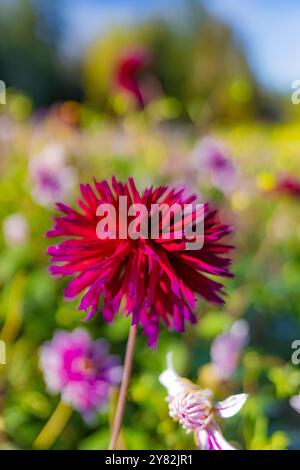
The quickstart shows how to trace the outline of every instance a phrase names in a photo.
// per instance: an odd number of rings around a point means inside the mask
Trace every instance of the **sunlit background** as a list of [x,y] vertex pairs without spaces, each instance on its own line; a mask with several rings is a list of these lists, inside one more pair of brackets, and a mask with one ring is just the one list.
[[[41,430],[52,420],[52,432],[40,442],[40,448],[73,449],[107,449],[117,391],[112,390],[108,401],[90,421],[75,410],[54,412],[61,397],[48,391],[39,362],[39,352],[45,341],[50,341],[57,330],[73,330],[80,325],[95,338],[107,338],[112,352],[123,358],[130,320],[120,314],[113,324],[105,324],[100,311],[90,322],[83,323],[83,314],[77,310],[79,301],[66,302],[63,297],[64,281],[51,278],[48,269],[46,232],[51,226],[57,200],[75,204],[79,194],[79,183],[115,176],[122,181],[133,175],[139,188],[154,184],[180,184],[196,192],[220,210],[221,220],[235,227],[229,241],[235,246],[232,270],[235,277],[225,282],[226,302],[223,307],[214,307],[200,300],[197,305],[198,325],[188,327],[183,335],[161,328],[157,352],[147,349],[145,337],[139,334],[123,429],[118,446],[124,449],[194,449],[194,439],[169,417],[164,390],[157,378],[165,367],[166,353],[172,351],[179,372],[212,391],[219,399],[244,391],[250,396],[240,414],[221,424],[224,434],[236,447],[246,449],[300,449],[300,403],[290,399],[300,393],[300,366],[292,362],[292,342],[300,337],[300,105],[291,104],[292,82],[300,79],[300,3],[296,0],[154,0],[150,2],[115,0],[0,0],[0,79],[6,84],[6,104],[0,104],[0,216],[1,222],[0,289],[0,339],[6,343],[6,364],[0,364],[0,448],[31,449]],[[235,342],[235,325],[243,325],[241,342]],[[216,344],[221,341],[225,345],[216,354]],[[224,359],[229,373],[222,373]]]

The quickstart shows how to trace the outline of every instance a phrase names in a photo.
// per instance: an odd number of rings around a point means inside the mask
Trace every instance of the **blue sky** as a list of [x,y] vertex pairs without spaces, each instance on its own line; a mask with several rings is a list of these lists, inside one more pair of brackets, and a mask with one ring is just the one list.
[[[259,80],[268,88],[277,90],[281,92],[289,93],[291,88],[291,82],[296,79],[300,79],[300,0],[203,0],[209,11],[231,26],[238,40],[242,42],[250,63]],[[113,24],[120,24],[143,19],[154,14],[171,15],[176,18],[180,11],[180,4],[184,4],[184,0],[153,0],[146,2],[142,0],[76,0],[78,1],[65,0],[65,14],[70,33],[68,44],[77,49],[83,47],[92,39],[103,32]]]
[[232,26],[236,36],[242,40],[252,67],[266,87],[270,86],[281,91],[289,91],[293,80],[300,79],[300,1],[296,0],[207,0],[206,3],[209,10]]

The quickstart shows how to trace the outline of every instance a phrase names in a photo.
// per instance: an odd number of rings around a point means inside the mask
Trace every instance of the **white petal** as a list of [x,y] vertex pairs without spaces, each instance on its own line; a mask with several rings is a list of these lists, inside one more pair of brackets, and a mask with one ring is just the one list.
[[195,434],[196,442],[200,449],[205,450],[237,450],[229,444],[223,436],[221,430],[213,420],[206,428],[198,430]]
[[217,402],[214,407],[216,414],[224,418],[228,418],[234,415],[242,408],[246,401],[249,395],[245,394],[239,394],[237,395],[233,395],[229,397],[223,401]]
[[201,449],[202,450],[214,450],[210,448],[210,441],[208,431],[207,433],[206,429],[200,429],[195,432],[195,438],[197,447]]
[[237,450],[233,447],[232,447],[224,437],[220,429],[214,421],[212,421],[209,425],[207,429],[210,435],[210,438],[214,446],[214,450]]
[[167,389],[168,395],[172,397],[176,395],[185,389],[193,387],[193,384],[186,379],[182,378],[175,372],[172,361],[172,353],[169,352],[167,355],[167,369],[160,375],[159,380],[162,385]]
[[296,395],[296,396],[291,397],[289,401],[290,405],[293,409],[299,413],[300,413],[300,395]]

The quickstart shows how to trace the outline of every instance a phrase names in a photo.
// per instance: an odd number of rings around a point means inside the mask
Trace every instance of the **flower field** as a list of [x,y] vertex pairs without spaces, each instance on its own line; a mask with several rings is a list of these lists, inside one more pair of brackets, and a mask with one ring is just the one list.
[[[5,103],[0,110],[0,449],[145,450],[235,449],[250,450],[300,449],[300,147],[298,110],[282,97],[267,96],[256,83],[246,62],[225,27],[204,16],[200,40],[197,27],[182,36],[162,24],[151,24],[128,31],[118,30],[90,47],[81,60],[83,79],[82,96],[77,92],[78,82],[58,82],[54,99],[48,89],[54,68],[36,80],[44,83],[45,90],[14,86],[7,88]],[[97,208],[110,202],[116,210],[121,196],[126,195],[132,203],[177,203],[180,207],[195,200],[203,204],[203,246],[186,252],[187,237],[172,219],[172,240],[165,240],[160,232],[154,241],[142,237],[129,241],[118,235],[114,240],[99,237],[96,227],[100,220]],[[0,64],[10,70],[0,49]],[[30,38],[30,14],[25,36]],[[147,229],[153,217],[152,211],[146,219]],[[223,62],[222,41],[228,58]],[[194,215],[187,215],[191,225],[195,224]]]
[[[160,123],[147,121],[135,112],[116,123],[100,116],[98,120],[80,126],[64,121],[56,109],[50,110],[38,123],[34,116],[23,117],[22,98],[15,96],[19,109],[1,116],[1,178],[0,187],[2,228],[0,273],[1,279],[1,338],[6,344],[6,365],[1,365],[1,448],[32,448],[36,437],[52,416],[60,400],[59,392],[49,393],[39,358],[44,342],[51,340],[58,330],[72,331],[79,327],[84,328],[95,339],[104,338],[109,342],[111,351],[123,358],[130,321],[122,312],[122,307],[111,324],[103,320],[100,301],[99,310],[89,322],[83,322],[85,315],[78,310],[78,299],[66,302],[63,296],[64,280],[53,279],[48,271],[49,260],[45,252],[49,244],[45,234],[51,227],[55,200],[62,199],[74,205],[79,195],[79,182],[91,182],[94,177],[100,180],[116,175],[124,181],[134,175],[138,187],[163,184],[183,185],[196,191],[213,206],[219,208],[221,220],[233,227],[229,239],[234,248],[232,255],[232,278],[225,281],[225,305],[212,305],[200,299],[195,306],[196,325],[187,325],[183,334],[168,330],[161,325],[157,351],[147,348],[147,340],[139,329],[125,416],[119,444],[120,448],[167,449],[192,449],[195,445],[193,438],[169,417],[164,390],[158,379],[166,364],[166,354],[172,350],[176,368],[204,389],[210,389],[219,400],[240,392],[250,395],[239,415],[221,424],[225,435],[236,447],[249,449],[296,448],[299,444],[299,415],[288,401],[300,392],[300,370],[292,361],[292,344],[299,336],[299,233],[300,204],[298,195],[292,192],[276,190],[276,180],[284,173],[289,173],[292,179],[299,171],[298,124],[272,125],[247,124],[228,128],[215,128],[207,138],[191,128],[177,128],[176,122],[165,127]],[[107,448],[116,402],[117,388],[111,388],[108,399],[89,420],[75,410],[68,417],[68,422],[52,443],[48,435],[40,447],[51,445],[55,448],[98,449]],[[233,184],[223,188],[212,180],[213,170],[203,163],[205,153],[217,148],[228,155],[235,171]],[[54,184],[43,183],[36,177],[35,169],[40,167]],[[236,341],[231,328],[243,319],[243,329],[236,334],[242,336],[242,341]],[[86,111],[78,106],[75,117]]]

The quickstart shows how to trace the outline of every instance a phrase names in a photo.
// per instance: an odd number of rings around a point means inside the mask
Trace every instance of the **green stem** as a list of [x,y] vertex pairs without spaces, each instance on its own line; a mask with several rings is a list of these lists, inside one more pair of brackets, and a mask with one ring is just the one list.
[[134,352],[135,345],[137,333],[137,325],[133,325],[130,329],[127,345],[125,357],[125,361],[124,366],[123,375],[117,407],[116,413],[113,424],[112,429],[111,437],[109,445],[109,450],[115,450],[116,448],[118,438],[122,424],[124,413],[125,408],[127,391],[132,369],[133,356]]
[[72,408],[68,405],[60,401],[60,402],[48,421],[39,434],[35,440],[33,444],[33,449],[41,449],[46,450],[52,447],[58,437],[64,429],[70,418],[73,412]]

